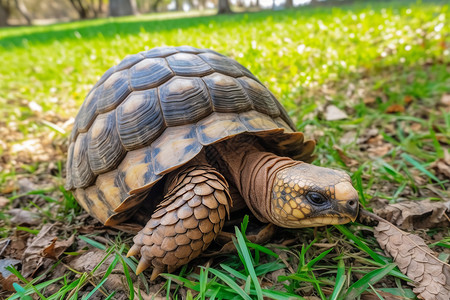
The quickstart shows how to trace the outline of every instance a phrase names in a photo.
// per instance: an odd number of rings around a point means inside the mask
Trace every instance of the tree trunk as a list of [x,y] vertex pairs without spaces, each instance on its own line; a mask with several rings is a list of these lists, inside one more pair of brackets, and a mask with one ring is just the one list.
[[181,0],[175,0],[175,10],[177,11],[179,11],[183,10],[183,1]]
[[71,3],[73,7],[74,7],[78,14],[81,20],[82,19],[86,19],[88,14],[88,11],[84,6],[81,0],[70,0]]
[[159,4],[163,1],[161,0],[155,0],[151,6],[151,10],[154,12],[158,12],[158,8]]
[[227,14],[232,13],[228,0],[218,0],[218,14]]
[[22,1],[20,0],[15,0],[15,4],[16,8],[19,12],[25,19],[27,23],[27,25],[31,26],[32,24],[32,19],[26,7]]
[[9,4],[7,0],[0,0],[0,27],[3,27],[8,26],[8,21],[7,23],[10,13],[10,8]]
[[292,8],[293,6],[293,0],[286,0],[285,4],[285,8]]
[[135,15],[136,13],[136,1],[134,0],[110,0],[109,3],[109,15],[112,16],[120,16]]
[[199,9],[203,11],[206,7],[206,0],[199,0]]

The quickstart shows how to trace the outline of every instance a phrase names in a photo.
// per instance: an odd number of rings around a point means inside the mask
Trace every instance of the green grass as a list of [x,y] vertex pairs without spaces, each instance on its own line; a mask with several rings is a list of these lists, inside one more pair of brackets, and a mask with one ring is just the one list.
[[[316,164],[343,169],[350,173],[360,194],[361,204],[369,207],[377,197],[394,202],[405,199],[413,200],[449,198],[449,180],[430,166],[448,150],[450,142],[450,114],[439,102],[443,94],[450,93],[450,45],[449,6],[439,1],[414,2],[410,1],[388,2],[361,2],[350,6],[305,8],[286,11],[272,11],[226,16],[191,16],[178,19],[176,15],[154,15],[113,19],[103,19],[43,26],[0,29],[0,151],[0,194],[11,201],[5,208],[19,207],[40,213],[43,223],[63,222],[69,226],[61,235],[69,236],[83,226],[82,211],[71,194],[62,189],[65,157],[70,126],[69,118],[74,117],[86,94],[103,72],[129,54],[164,45],[187,45],[210,48],[234,58],[253,72],[282,102],[297,125],[307,136],[318,140]],[[183,286],[189,288],[188,299],[235,297],[259,299],[264,296],[278,299],[314,295],[324,299],[339,299],[377,290],[411,298],[411,289],[405,285],[405,279],[382,253],[370,232],[372,228],[356,225],[322,228],[316,233],[311,229],[284,232],[298,241],[290,247],[253,245],[246,240],[244,229],[237,231],[236,247],[239,255],[224,257],[194,273],[192,268],[206,261],[200,259],[172,275],[167,274],[161,292],[177,296]],[[140,289],[130,289],[128,296],[147,290],[144,277],[133,278],[136,261],[123,256],[131,241],[129,234],[119,238],[115,234],[105,233],[110,244],[101,246],[78,234],[76,239],[94,247],[105,249],[105,258],[114,257],[102,275],[67,269],[62,278],[51,278],[41,275],[31,280],[22,278],[25,291],[18,289],[16,296],[41,293],[50,299],[86,297],[101,293],[106,297],[114,292],[104,287],[107,275],[120,266],[127,285],[140,284]],[[11,223],[6,209],[0,213],[0,237],[6,239],[18,231],[38,232],[40,227],[18,227]],[[324,107],[331,104],[347,112],[348,120],[326,121]],[[38,185],[38,190],[23,192],[11,187],[21,178],[29,178]],[[38,148],[25,142],[34,140],[51,154],[46,158],[34,158]],[[58,297],[52,297],[46,292],[51,284],[58,286]],[[448,237],[433,242],[435,247],[448,247]],[[268,278],[276,270],[285,270],[276,282]],[[388,113],[395,104],[405,109],[396,113]],[[324,249],[316,245],[318,241],[335,246]],[[283,253],[284,261],[270,254]]]

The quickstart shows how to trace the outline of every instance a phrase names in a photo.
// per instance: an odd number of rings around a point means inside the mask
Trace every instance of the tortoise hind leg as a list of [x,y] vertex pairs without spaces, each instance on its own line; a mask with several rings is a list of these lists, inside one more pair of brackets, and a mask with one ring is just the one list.
[[210,166],[196,166],[185,168],[174,177],[169,185],[167,193],[143,229],[133,238],[134,244],[126,256],[140,254],[141,258],[136,271],[137,275],[150,266],[154,268],[151,278],[152,281],[161,273],[166,271],[171,272],[198,256],[201,252],[205,250],[221,231],[231,204],[231,198],[228,191],[228,185],[223,176]]

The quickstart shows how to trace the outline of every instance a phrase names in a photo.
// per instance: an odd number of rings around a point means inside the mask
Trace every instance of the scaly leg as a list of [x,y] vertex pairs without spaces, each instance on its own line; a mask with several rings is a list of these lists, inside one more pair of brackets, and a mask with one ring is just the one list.
[[208,247],[222,229],[231,204],[231,198],[228,191],[228,184],[222,175],[210,166],[192,166],[183,169],[172,179],[166,195],[155,211],[146,225],[133,239],[134,244],[126,256],[142,255],[136,271],[137,275],[152,265],[153,269],[151,280],[155,279],[159,274],[166,271],[171,272],[195,258]]

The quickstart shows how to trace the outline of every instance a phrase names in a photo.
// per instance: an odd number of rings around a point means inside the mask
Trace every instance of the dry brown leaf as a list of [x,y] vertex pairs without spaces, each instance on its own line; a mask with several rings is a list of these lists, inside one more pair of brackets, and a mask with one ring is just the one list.
[[405,298],[401,296],[397,296],[387,292],[382,291],[377,289],[376,291],[378,294],[377,296],[376,294],[370,293],[365,293],[361,294],[361,300],[379,300],[380,298],[378,295],[379,295],[383,297],[380,299],[389,300],[404,300]]
[[374,212],[381,217],[401,228],[405,230],[421,229],[426,228],[445,227],[450,225],[449,218],[446,214],[450,211],[450,202],[442,202],[425,200],[423,201],[406,201],[393,204],[390,204],[378,209],[374,209]]
[[9,204],[10,202],[8,198],[1,196],[0,197],[0,208],[3,208]]
[[371,96],[367,96],[369,97],[365,97],[363,100],[364,104],[368,105],[372,104],[376,102],[376,98]]
[[0,287],[1,287],[0,291],[4,291],[15,292],[15,290],[13,286],[13,283],[19,283],[22,281],[14,275],[12,274],[5,278],[0,273]]
[[41,255],[42,250],[46,248],[52,241],[56,235],[56,226],[53,224],[47,224],[43,226],[43,227],[30,245],[24,250],[22,257],[22,270],[21,272],[24,277],[28,277],[33,275],[35,271],[39,269],[42,266],[46,266],[51,264],[53,262],[51,260],[43,257]]
[[62,253],[69,247],[74,243],[75,237],[73,234],[70,238],[64,241],[57,241],[57,237],[53,238],[53,239],[50,245],[44,248],[41,253],[42,256],[48,258],[55,260],[57,260]]
[[413,101],[413,97],[409,95],[406,95],[404,98],[405,105],[406,104],[408,104],[412,102]]
[[405,111],[405,107],[402,105],[398,104],[394,104],[387,107],[388,108],[384,111],[389,114],[390,113],[400,113]]
[[449,110],[450,108],[450,94],[443,94],[440,103]]
[[325,118],[327,121],[331,121],[340,120],[348,118],[348,116],[345,112],[334,105],[328,105],[326,108],[325,114]]
[[336,150],[339,156],[344,163],[347,167],[357,166],[359,164],[358,161],[355,160],[347,156],[343,150],[339,147],[336,145],[334,145],[333,148],[334,149]]
[[444,158],[441,158],[437,160],[433,163],[431,165],[432,168],[436,169],[437,172],[447,177],[448,178],[450,178],[450,154],[448,151],[444,151]]
[[420,237],[405,232],[401,230],[394,225],[380,218],[378,218],[379,223],[375,228],[374,233],[377,240],[383,250],[392,257],[402,272],[415,282],[410,284],[415,286],[413,290],[418,295],[419,299],[430,300],[448,300],[450,293],[450,265],[439,260]]
[[10,220],[12,224],[22,225],[23,224],[33,225],[37,225],[41,223],[41,218],[39,214],[30,211],[17,208],[8,211],[8,215],[9,214],[13,216]]
[[[68,261],[68,265],[72,268],[80,272],[90,272],[106,257],[106,252],[100,249],[92,248],[80,255],[73,257],[69,263]],[[113,262],[114,256],[110,255],[102,265],[98,268],[98,272],[102,272],[106,270],[108,266]]]

